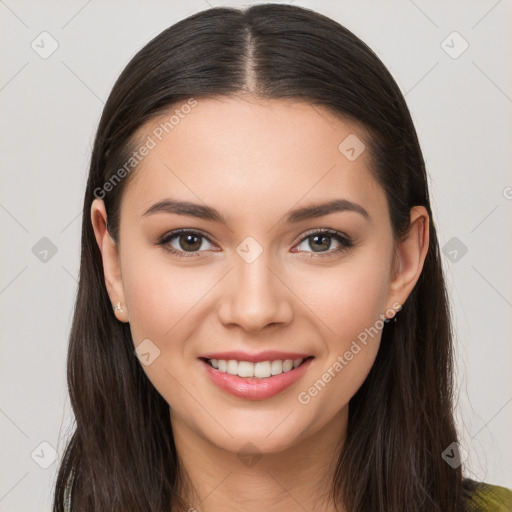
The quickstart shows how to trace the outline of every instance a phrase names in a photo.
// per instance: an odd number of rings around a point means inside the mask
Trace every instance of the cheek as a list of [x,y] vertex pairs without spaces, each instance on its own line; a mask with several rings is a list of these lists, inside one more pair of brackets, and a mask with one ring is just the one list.
[[174,345],[173,340],[187,340],[187,329],[191,330],[191,323],[189,319],[202,298],[214,284],[212,273],[203,271],[198,267],[185,268],[172,264],[166,260],[165,255],[157,254],[160,249],[130,254],[122,259],[123,263],[122,267],[124,288],[129,312],[131,330],[135,344],[146,338],[154,339],[162,349],[167,349]]
[[315,324],[321,332],[325,343],[321,363],[309,383],[311,387],[305,390],[304,402],[316,400],[317,406],[328,416],[335,413],[342,405],[347,404],[363,383],[373,364],[379,348],[382,329],[384,325],[381,315],[385,313],[388,284],[387,277],[389,270],[384,251],[368,250],[352,260],[347,260],[338,266],[305,273],[300,281],[303,285],[298,293],[317,318]]
[[205,314],[201,300],[215,284],[215,277],[211,272],[199,271],[199,267],[187,269],[169,264],[164,256],[145,255],[141,251],[138,255],[134,252],[123,258],[123,280],[129,315],[130,329],[135,348],[148,338],[154,345],[148,345],[151,358],[150,364],[142,364],[142,368],[155,388],[172,408],[181,409],[183,403],[188,404],[185,414],[190,414],[196,406],[195,402],[190,403],[189,393],[197,396],[196,382],[188,382],[187,391],[178,384],[187,380],[189,370],[183,363],[194,349],[190,342],[198,323],[197,315]]
[[311,268],[303,272],[301,278],[296,280],[300,285],[296,290],[297,294],[314,314],[321,320],[322,330],[325,334],[327,339],[339,344],[341,350],[346,342],[350,341],[366,328],[373,326],[381,313],[385,313],[388,290],[388,281],[389,265],[382,252],[364,251],[366,253],[328,268]]

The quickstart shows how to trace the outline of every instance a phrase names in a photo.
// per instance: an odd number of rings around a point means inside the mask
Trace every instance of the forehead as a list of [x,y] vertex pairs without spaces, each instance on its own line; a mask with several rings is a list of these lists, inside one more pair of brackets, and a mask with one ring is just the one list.
[[123,203],[127,203],[141,215],[151,204],[168,196],[209,204],[226,213],[226,218],[236,214],[260,212],[263,216],[269,213],[272,218],[297,204],[343,197],[348,200],[372,202],[377,207],[384,197],[381,188],[374,180],[369,169],[371,158],[367,148],[368,139],[364,130],[353,121],[343,120],[324,107],[297,100],[266,100],[249,97],[198,98],[194,107],[184,108],[187,102],[175,105],[163,115],[148,122],[139,132],[139,140],[152,146],[136,167],[135,174],[124,194]]

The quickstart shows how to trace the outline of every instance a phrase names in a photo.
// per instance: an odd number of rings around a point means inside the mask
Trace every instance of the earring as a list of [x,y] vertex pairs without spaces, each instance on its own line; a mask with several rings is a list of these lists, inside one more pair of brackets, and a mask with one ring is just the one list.
[[121,304],[122,303],[118,302],[113,305],[113,309],[114,313],[116,311],[123,311],[121,305]]
[[393,316],[394,317],[388,318],[387,317],[384,321],[385,323],[389,323],[392,319],[393,323],[396,323],[397,321],[397,316],[398,312],[402,309],[402,306],[400,305]]

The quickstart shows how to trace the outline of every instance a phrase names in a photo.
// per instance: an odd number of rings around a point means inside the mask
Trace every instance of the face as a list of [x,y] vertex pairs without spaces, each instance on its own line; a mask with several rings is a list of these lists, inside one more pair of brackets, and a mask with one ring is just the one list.
[[[308,103],[248,98],[197,99],[197,104],[161,137],[163,118],[153,121],[141,130],[142,140],[156,143],[139,164],[124,193],[121,205],[119,246],[115,246],[102,228],[104,209],[101,199],[94,202],[91,215],[102,254],[107,285],[112,302],[121,301],[124,311],[115,313],[120,321],[127,321],[148,378],[170,406],[173,428],[191,432],[214,446],[236,453],[250,442],[262,453],[279,452],[331,425],[346,423],[349,401],[363,383],[376,357],[385,316],[390,317],[407,297],[418,278],[428,244],[428,230],[421,230],[421,211],[411,221],[419,227],[404,244],[394,244],[385,193],[371,175],[369,150],[362,150],[366,135],[354,124],[342,121],[325,109]],[[332,207],[310,209],[330,202]]]

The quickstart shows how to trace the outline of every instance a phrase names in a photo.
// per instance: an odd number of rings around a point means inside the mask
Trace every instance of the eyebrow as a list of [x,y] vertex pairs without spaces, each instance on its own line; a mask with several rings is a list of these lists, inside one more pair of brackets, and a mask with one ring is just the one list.
[[[336,199],[296,209],[288,213],[285,217],[285,223],[297,223],[308,219],[321,217],[335,212],[352,211],[360,214],[366,219],[370,219],[369,213],[360,205],[345,199]],[[212,207],[186,201],[181,201],[170,199],[164,199],[154,204],[144,212],[142,216],[148,216],[157,213],[166,213],[182,215],[186,215],[227,224],[221,213]]]

